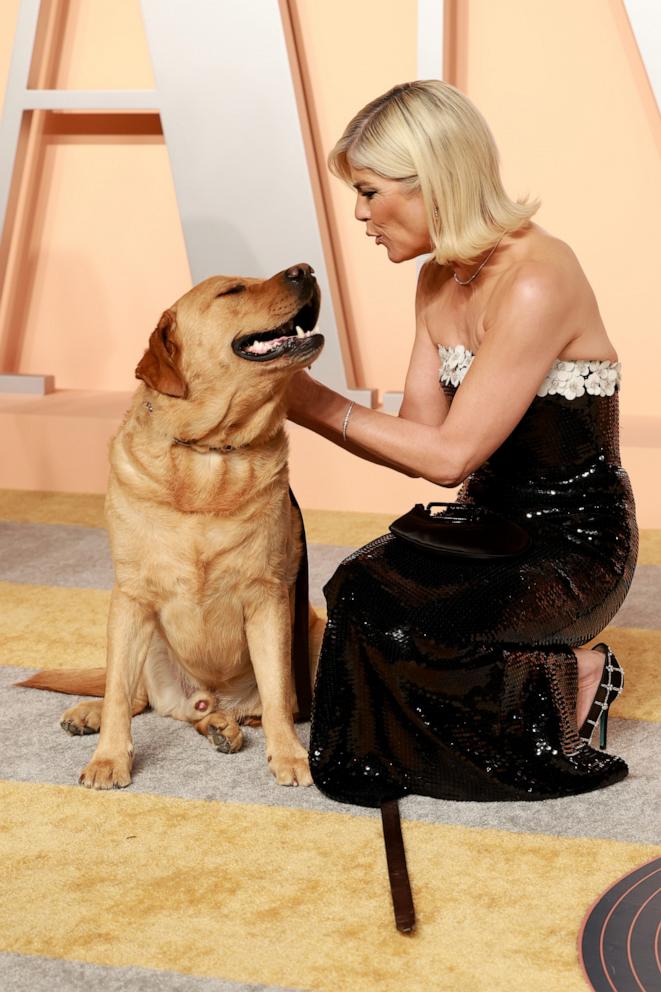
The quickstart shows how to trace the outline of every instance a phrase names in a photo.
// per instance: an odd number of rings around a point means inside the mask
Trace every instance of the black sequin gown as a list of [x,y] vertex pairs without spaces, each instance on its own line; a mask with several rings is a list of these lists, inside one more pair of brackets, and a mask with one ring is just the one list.
[[[314,686],[309,755],[313,781],[323,793],[338,801],[372,807],[411,793],[455,800],[536,800],[586,792],[620,780],[629,772],[623,759],[592,748],[579,738],[576,726],[577,662],[572,647],[583,646],[602,631],[622,605],[632,581],[638,553],[638,532],[632,487],[619,455],[619,363],[555,361],[539,393],[509,437],[461,486],[456,500],[488,505],[529,528],[534,546],[524,559],[465,560],[422,551],[387,533],[346,557],[325,586],[328,620]],[[462,379],[450,366],[472,354],[459,346],[442,350],[441,382],[450,402]]]

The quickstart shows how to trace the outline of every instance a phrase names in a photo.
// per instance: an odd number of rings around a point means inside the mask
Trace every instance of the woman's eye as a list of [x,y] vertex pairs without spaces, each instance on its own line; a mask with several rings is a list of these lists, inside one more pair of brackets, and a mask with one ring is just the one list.
[[375,191],[363,191],[363,196],[369,199],[370,199],[375,195]]

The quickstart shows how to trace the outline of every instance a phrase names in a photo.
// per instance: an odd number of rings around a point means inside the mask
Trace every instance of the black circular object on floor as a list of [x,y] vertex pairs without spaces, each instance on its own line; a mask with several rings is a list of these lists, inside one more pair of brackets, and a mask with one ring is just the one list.
[[585,917],[579,937],[579,957],[588,982],[596,992],[657,992],[661,987],[661,856],[636,869],[619,880],[597,899]]

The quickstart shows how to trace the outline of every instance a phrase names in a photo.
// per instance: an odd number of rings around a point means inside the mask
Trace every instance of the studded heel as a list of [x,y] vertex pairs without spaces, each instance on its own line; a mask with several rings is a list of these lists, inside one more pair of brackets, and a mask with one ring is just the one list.
[[605,661],[602,672],[600,683],[587,716],[579,731],[579,737],[590,744],[595,729],[599,724],[599,744],[601,751],[607,747],[607,725],[609,708],[622,690],[624,683],[624,672],[608,644],[601,642],[591,646],[591,650],[600,650],[605,656]]

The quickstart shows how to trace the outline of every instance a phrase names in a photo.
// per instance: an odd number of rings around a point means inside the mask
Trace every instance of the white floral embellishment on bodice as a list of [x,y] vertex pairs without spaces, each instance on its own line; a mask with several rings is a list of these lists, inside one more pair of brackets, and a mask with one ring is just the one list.
[[[569,361],[556,359],[549,370],[536,395],[541,396],[559,394],[568,399],[574,399],[587,393],[592,395],[611,396],[621,381],[621,363],[608,360],[573,360]],[[438,345],[441,361],[439,380],[443,383],[458,386],[462,381],[474,357],[473,353],[462,345],[450,346]]]

